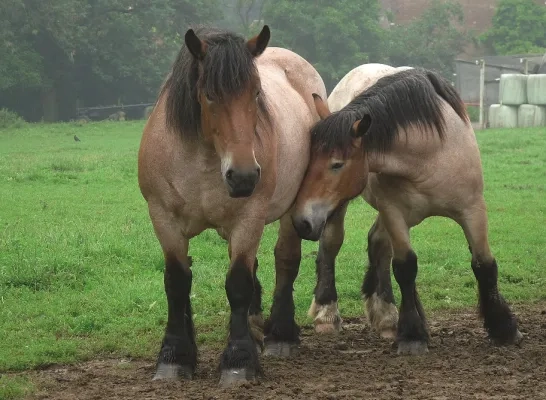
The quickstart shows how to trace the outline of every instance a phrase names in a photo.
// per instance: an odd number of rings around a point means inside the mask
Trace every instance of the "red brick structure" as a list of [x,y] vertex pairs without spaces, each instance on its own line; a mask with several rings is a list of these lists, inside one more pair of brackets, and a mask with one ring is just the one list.
[[[475,34],[480,34],[487,30],[491,25],[494,14],[499,0],[456,0],[462,5],[464,13],[464,27]],[[414,19],[420,17],[423,12],[430,4],[432,0],[379,0],[384,11],[392,13],[394,19],[393,23],[400,24],[407,23]],[[468,46],[464,53],[460,57],[465,58],[473,56],[481,52],[472,46]],[[546,0],[528,0],[534,1],[538,4],[546,5]]]

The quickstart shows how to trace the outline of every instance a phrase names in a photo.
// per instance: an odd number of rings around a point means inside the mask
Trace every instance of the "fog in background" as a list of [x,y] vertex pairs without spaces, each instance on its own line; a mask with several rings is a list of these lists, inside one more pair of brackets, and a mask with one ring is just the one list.
[[[153,103],[159,88],[181,46],[187,29],[198,24],[206,24],[232,30],[248,37],[258,32],[264,24],[269,24],[272,32],[271,46],[285,47],[298,53],[314,65],[322,76],[329,92],[348,71],[361,64],[375,62],[399,66],[418,66],[437,70],[450,80],[454,79],[454,62],[458,58],[471,60],[482,55],[540,54],[546,52],[546,6],[543,1],[525,0],[442,1],[438,0],[339,0],[335,1],[307,0],[296,1],[288,0],[1,0],[0,5],[0,107],[18,114],[26,120],[50,122],[77,119],[84,107],[143,104],[126,110],[128,119],[141,118],[146,104]],[[104,119],[116,109],[109,108],[94,113],[96,119]]]

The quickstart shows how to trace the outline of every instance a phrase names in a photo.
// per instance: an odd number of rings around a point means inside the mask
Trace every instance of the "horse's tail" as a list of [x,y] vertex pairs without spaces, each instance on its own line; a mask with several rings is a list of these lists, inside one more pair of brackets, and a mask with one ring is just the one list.
[[451,84],[447,80],[436,73],[431,71],[426,72],[427,77],[433,86],[437,94],[445,100],[453,109],[457,113],[461,119],[467,123],[469,123],[469,117],[464,103],[458,93]]

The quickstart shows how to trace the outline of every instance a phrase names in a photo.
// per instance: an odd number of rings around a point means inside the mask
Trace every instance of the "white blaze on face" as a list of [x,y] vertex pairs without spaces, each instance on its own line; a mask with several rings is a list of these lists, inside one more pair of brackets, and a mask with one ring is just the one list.
[[226,172],[230,169],[232,162],[232,154],[229,152],[224,155],[221,160],[221,173],[225,180]]

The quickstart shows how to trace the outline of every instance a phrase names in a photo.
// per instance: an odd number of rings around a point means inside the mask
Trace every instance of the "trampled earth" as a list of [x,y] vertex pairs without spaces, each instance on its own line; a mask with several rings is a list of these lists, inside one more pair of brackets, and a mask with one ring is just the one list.
[[429,323],[432,337],[428,355],[419,357],[397,356],[392,343],[381,339],[369,328],[365,318],[344,320],[344,330],[337,336],[318,336],[310,326],[302,327],[302,344],[298,355],[288,360],[261,358],[266,375],[259,382],[228,389],[218,388],[217,362],[219,358],[219,349],[200,347],[199,364],[195,379],[190,382],[160,382],[151,380],[154,372],[154,360],[103,359],[67,366],[52,366],[42,370],[22,373],[35,383],[37,390],[31,398],[38,399],[78,400],[97,399],[272,399],[436,399],[546,399],[546,303],[513,305],[524,339],[521,345],[501,348],[490,345],[473,310],[429,313]]

